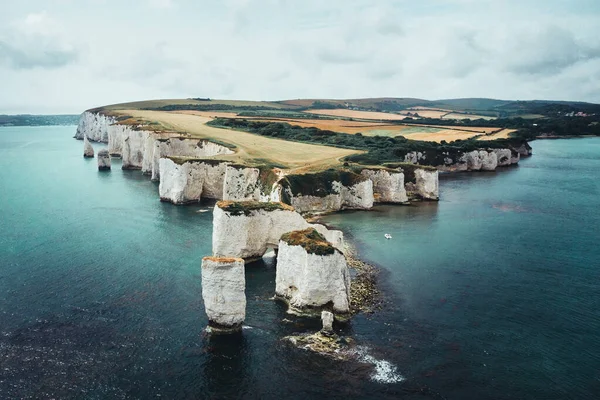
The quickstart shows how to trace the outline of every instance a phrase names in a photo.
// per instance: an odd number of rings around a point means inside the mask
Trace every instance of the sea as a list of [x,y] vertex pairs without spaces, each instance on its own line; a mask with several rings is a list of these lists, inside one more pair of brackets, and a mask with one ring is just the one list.
[[382,205],[369,212],[342,212],[323,217],[322,222],[343,230],[361,258],[377,266],[382,305],[375,313],[358,315],[347,324],[335,326],[337,333],[355,339],[355,357],[350,361],[336,361],[287,344],[283,336],[317,330],[320,321],[288,316],[283,305],[272,300],[276,270],[272,258],[246,265],[247,318],[241,335],[209,337],[204,331],[207,323],[201,296],[200,266],[202,257],[211,254],[212,202],[177,207],[158,201],[158,185],[138,171],[121,170],[119,159],[113,159],[113,171],[98,172],[95,159],[83,159],[83,142],[73,139],[75,126],[0,127],[0,399],[355,399],[600,399],[600,138],[532,141],[534,156],[522,160],[518,166],[495,171],[444,175],[440,178],[440,201],[401,206]]

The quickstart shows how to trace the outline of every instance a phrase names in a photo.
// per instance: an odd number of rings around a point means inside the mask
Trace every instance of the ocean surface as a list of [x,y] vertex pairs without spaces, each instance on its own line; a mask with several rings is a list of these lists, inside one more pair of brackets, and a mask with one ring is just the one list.
[[[67,398],[306,399],[310,398],[417,399],[598,399],[600,390],[600,138],[533,141],[534,156],[521,161],[520,166],[489,173],[465,173],[441,178],[441,202],[406,206],[382,206],[371,212],[348,212],[327,216],[323,221],[344,230],[363,258],[381,267],[379,282],[385,301],[381,312],[356,316],[349,325],[336,327],[342,335],[350,335],[359,343],[357,362],[335,362],[290,346],[280,340],[284,335],[318,328],[318,322],[287,317],[283,306],[273,300],[275,269],[271,260],[247,265],[247,321],[241,336],[210,338],[202,333],[207,322],[201,298],[200,261],[211,252],[211,203],[180,207],[158,202],[158,186],[138,171],[123,171],[116,159],[111,172],[97,172],[96,161],[82,158],[83,143],[72,138],[76,127],[0,127],[0,398]],[[384,233],[392,234],[393,240],[384,240]]]

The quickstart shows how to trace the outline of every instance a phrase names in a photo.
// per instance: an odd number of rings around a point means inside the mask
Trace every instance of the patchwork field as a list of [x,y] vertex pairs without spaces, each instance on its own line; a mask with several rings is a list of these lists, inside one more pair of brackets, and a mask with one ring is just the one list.
[[363,119],[382,120],[403,120],[406,116],[390,113],[375,112],[365,111],[358,111],[346,109],[323,109],[319,110],[311,110],[306,112],[314,114],[334,116],[340,117],[353,118]]
[[193,138],[204,139],[211,139],[235,145],[237,154],[217,157],[221,159],[226,159],[243,163],[252,163],[268,161],[295,170],[320,170],[339,165],[341,158],[349,155],[362,153],[362,151],[352,150],[333,147],[293,142],[265,137],[245,132],[216,128],[205,125],[211,118],[198,115],[157,111],[137,110],[123,110],[119,112],[149,122],[160,121],[160,125],[167,129],[184,133]]

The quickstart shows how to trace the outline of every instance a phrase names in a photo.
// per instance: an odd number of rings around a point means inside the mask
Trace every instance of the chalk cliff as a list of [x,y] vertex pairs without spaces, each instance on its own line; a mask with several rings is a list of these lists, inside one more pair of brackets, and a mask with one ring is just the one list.
[[84,147],[83,156],[87,158],[93,158],[94,156],[94,150],[92,146],[87,137],[88,136],[84,136]]
[[81,114],[76,133],[74,138],[82,140],[86,135],[89,140],[99,142],[108,142],[108,129],[110,125],[116,122],[115,118],[101,114],[101,113],[87,111]]
[[98,169],[101,170],[110,170],[111,168],[111,161],[109,152],[107,149],[103,149],[98,152],[98,159],[97,157],[98,165]]
[[315,213],[335,211],[345,209],[371,209],[374,201],[373,190],[373,182],[366,176],[360,175],[350,171],[340,171],[328,170],[319,173],[298,175],[288,175],[279,182],[282,187],[282,200],[291,205],[299,212],[311,212]]
[[161,158],[159,162],[160,176],[159,193],[161,201],[168,201],[174,204],[183,204],[200,201],[201,198],[217,199],[221,199],[223,195],[223,183],[227,164],[222,162],[199,161],[194,161],[176,162],[168,158]]
[[[269,247],[278,248],[280,237],[285,233],[296,230],[301,230],[313,227],[305,219],[290,206],[282,203],[268,202],[242,202],[222,201],[217,203],[213,211],[213,234],[212,239],[213,255],[219,257],[237,257],[247,259],[262,257]],[[343,248],[343,235],[341,231],[329,230],[325,226],[320,225],[314,227],[337,246]]]
[[382,169],[363,169],[360,174],[372,180],[374,197],[375,201],[389,203],[403,203],[408,202],[404,181],[404,172]]
[[223,258],[205,257],[202,261],[201,275],[202,281],[202,297],[204,302],[205,310],[209,320],[209,331],[216,333],[226,333],[240,330],[245,319],[246,306],[245,285],[245,271],[244,260],[237,258]]
[[267,175],[276,175],[270,168],[263,171],[259,168],[241,166],[232,164],[227,166],[223,186],[223,200],[240,201],[246,201],[277,202],[281,201],[281,188],[275,184],[277,177]]
[[334,313],[349,313],[350,276],[345,257],[312,228],[301,231],[296,231],[283,235],[279,244],[276,273],[276,295],[287,300],[290,308],[289,312],[302,314],[320,312],[323,307],[332,307]]
[[[414,164],[427,165],[434,164],[438,170],[448,172],[473,171],[493,171],[500,167],[510,166],[519,162],[520,158],[519,152],[515,149],[511,148],[501,148],[497,149],[480,149],[456,154],[444,153],[440,156],[444,158],[438,157],[439,161],[427,159],[427,154],[420,152],[411,152],[405,155],[405,161]],[[525,149],[525,143],[521,146]]]

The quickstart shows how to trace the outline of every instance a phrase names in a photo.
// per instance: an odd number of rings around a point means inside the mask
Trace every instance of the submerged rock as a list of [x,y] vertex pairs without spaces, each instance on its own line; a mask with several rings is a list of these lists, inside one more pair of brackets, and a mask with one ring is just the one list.
[[236,258],[228,258],[206,257],[202,259],[202,295],[209,324],[208,331],[215,333],[229,333],[241,330],[245,317],[246,308],[244,259]]
[[355,357],[355,353],[353,350],[355,343],[353,339],[346,337],[341,337],[333,333],[328,333],[322,331],[312,334],[303,334],[287,336],[282,339],[301,349],[308,350],[324,356],[339,360],[348,360]]
[[110,170],[111,168],[111,160],[109,152],[107,149],[103,149],[98,152],[98,169],[101,170]]
[[87,158],[93,158],[94,156],[94,150],[92,146],[87,137],[88,136],[84,136],[84,151],[83,156]]
[[344,255],[327,241],[313,227],[302,231],[296,231],[283,235],[279,243],[279,249],[277,257],[276,282],[276,295],[288,302],[290,313],[299,314],[320,314],[323,308],[331,309],[344,319],[350,311],[350,275]]

